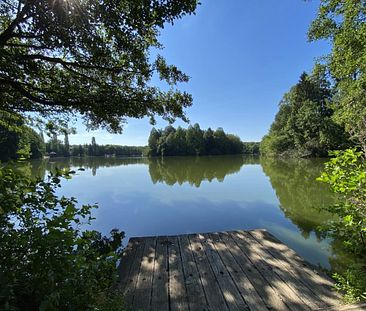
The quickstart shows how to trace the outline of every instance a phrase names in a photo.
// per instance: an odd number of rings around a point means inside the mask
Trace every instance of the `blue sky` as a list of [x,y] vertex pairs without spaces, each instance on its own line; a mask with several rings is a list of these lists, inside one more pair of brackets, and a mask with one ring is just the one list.
[[[180,89],[190,92],[194,99],[193,106],[185,111],[192,124],[198,122],[202,129],[223,127],[226,132],[236,134],[244,141],[260,141],[267,131],[278,109],[278,104],[284,93],[297,82],[301,73],[312,69],[315,60],[330,51],[327,42],[307,42],[307,29],[316,15],[319,1],[289,0],[203,0],[195,15],[185,17],[177,21],[173,26],[169,25],[162,30],[160,39],[165,48],[160,53],[171,63],[177,66],[191,77],[190,83],[180,85]],[[88,132],[79,123],[76,125],[78,133],[70,137],[70,143],[89,143],[92,136],[96,136],[97,144],[145,145],[152,127],[147,119],[137,120],[129,119],[122,135],[113,135],[104,131]],[[157,127],[165,127],[167,123],[158,118]],[[174,126],[187,125],[179,120]]]

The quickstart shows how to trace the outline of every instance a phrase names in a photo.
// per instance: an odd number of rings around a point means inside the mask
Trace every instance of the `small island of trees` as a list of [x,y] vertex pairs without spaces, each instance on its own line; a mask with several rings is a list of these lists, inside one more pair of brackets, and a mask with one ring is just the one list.
[[148,145],[149,149],[148,154],[151,156],[172,156],[195,155],[218,155],[241,154],[259,154],[259,143],[255,142],[242,142],[240,138],[236,135],[225,133],[223,129],[219,127],[214,131],[210,128],[203,131],[197,123],[187,129],[180,127],[176,129],[172,125],[167,126],[164,130],[152,128],[148,141]]

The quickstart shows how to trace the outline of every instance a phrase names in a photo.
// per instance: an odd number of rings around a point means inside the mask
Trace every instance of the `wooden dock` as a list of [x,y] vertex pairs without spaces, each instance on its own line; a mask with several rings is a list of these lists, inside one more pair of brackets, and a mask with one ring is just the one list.
[[314,310],[327,310],[331,307],[340,305],[340,297],[333,289],[333,281],[324,274],[316,270],[285,245],[264,229],[263,230],[241,231],[138,238],[131,238],[122,258],[120,268],[120,285],[130,310],[172,310],[200,310]]

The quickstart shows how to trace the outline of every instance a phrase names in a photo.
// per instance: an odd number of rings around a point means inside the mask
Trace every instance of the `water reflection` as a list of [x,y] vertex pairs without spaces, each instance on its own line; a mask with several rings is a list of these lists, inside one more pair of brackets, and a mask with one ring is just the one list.
[[324,160],[320,159],[280,159],[262,158],[260,162],[264,172],[268,176],[272,186],[280,202],[280,206],[286,217],[290,219],[298,227],[305,238],[308,238],[311,232],[315,232],[318,238],[320,238],[320,233],[317,227],[329,218],[330,214],[318,211],[323,207],[331,205],[335,198],[333,193],[331,193],[326,185],[316,181],[323,167]]
[[[320,213],[319,209],[334,202],[334,195],[330,193],[325,185],[315,181],[321,171],[324,161],[320,159],[309,160],[301,159],[278,159],[236,156],[210,156],[206,157],[178,157],[156,158],[119,158],[113,157],[107,158],[101,157],[67,158],[39,160],[23,163],[19,166],[27,175],[43,177],[47,171],[51,171],[56,168],[66,168],[75,170],[82,169],[91,172],[95,177],[100,169],[126,166],[139,164],[148,168],[149,175],[153,184],[161,183],[170,186],[188,184],[199,189],[203,181],[211,182],[215,180],[223,184],[227,176],[238,174],[243,167],[249,165],[261,166],[264,173],[269,179],[271,186],[275,193],[279,202],[279,207],[283,212],[285,217],[298,227],[303,237],[307,239],[313,231],[320,238],[318,226],[331,216],[326,213]],[[264,199],[258,195],[254,200],[260,202]],[[248,181],[242,187],[249,187]],[[256,179],[260,176],[251,176]],[[263,181],[259,182],[263,187]]]
[[[319,207],[329,204],[335,199],[325,186],[315,181],[322,168],[323,160],[278,160],[253,157],[231,156],[203,157],[139,158],[104,158],[100,157],[88,158],[53,159],[24,163],[21,168],[28,174],[42,176],[56,167],[77,170],[77,175],[70,181],[64,182],[61,189],[62,194],[77,197],[80,203],[91,203],[98,202],[100,207],[95,213],[94,228],[106,233],[112,228],[116,227],[126,231],[127,237],[134,236],[163,235],[243,229],[266,228],[308,260],[329,268],[329,258],[332,257],[332,264],[339,264],[334,259],[340,251],[334,246],[330,247],[330,241],[322,240],[317,227],[331,216],[323,212],[319,213]],[[86,169],[79,172],[79,168]]]
[[161,182],[170,185],[188,183],[193,186],[199,188],[203,180],[211,182],[215,179],[222,183],[227,175],[238,173],[243,165],[248,164],[259,164],[259,158],[251,157],[240,157],[236,156],[232,157],[209,156],[207,157],[179,157],[153,158],[148,160],[150,177],[153,183]]

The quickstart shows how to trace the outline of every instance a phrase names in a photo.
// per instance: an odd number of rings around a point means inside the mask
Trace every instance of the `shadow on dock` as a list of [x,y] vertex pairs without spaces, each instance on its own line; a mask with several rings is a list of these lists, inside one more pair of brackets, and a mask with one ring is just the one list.
[[324,310],[340,305],[340,295],[333,290],[334,283],[330,278],[306,262],[293,251],[265,230],[240,231],[236,231],[186,235],[131,238],[123,256],[120,267],[120,286],[130,310],[271,310]]

